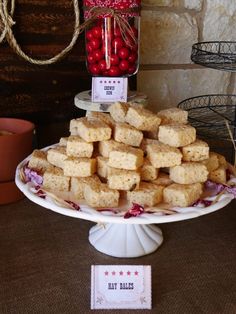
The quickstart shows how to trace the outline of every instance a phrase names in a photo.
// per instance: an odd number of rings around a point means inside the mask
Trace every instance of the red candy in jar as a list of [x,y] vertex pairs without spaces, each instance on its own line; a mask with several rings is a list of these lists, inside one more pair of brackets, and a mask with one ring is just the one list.
[[108,76],[115,77],[119,76],[128,77],[135,74],[138,70],[139,62],[139,34],[140,8],[141,0],[118,0],[114,1],[110,0],[84,0],[84,16],[87,24],[86,33],[86,40],[87,68],[91,75],[96,76]]

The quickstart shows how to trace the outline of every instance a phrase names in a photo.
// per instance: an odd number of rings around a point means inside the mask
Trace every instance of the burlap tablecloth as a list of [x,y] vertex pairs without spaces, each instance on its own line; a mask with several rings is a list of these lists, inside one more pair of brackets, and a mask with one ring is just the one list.
[[107,256],[95,250],[88,242],[88,232],[93,223],[60,215],[37,205],[24,198],[22,201],[8,205],[0,206],[0,314],[13,313],[27,314],[40,313],[44,314],[51,313],[63,314],[68,313],[130,313],[130,310],[118,310],[90,311],[90,268],[92,264],[147,264],[152,266],[152,287],[153,309],[145,311],[134,310],[138,313],[179,314],[198,314],[202,313],[213,314],[223,313],[228,314],[236,313],[236,202],[234,201],[225,208],[211,214],[190,220],[160,225],[164,234],[164,244],[154,253],[143,257],[132,259],[119,259]]

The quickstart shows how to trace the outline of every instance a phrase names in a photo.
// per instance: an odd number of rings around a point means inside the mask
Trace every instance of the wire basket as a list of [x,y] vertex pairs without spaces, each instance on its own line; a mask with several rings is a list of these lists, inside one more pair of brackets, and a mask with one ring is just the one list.
[[195,63],[204,66],[216,69],[234,72],[236,69],[236,42],[230,41],[219,41],[215,42],[212,41],[208,42],[203,42],[195,43],[192,47],[191,60]]
[[197,130],[198,135],[204,138],[210,138],[214,139],[231,140],[230,133],[235,143],[236,140],[236,95],[216,94],[218,95],[207,95],[199,96],[187,99],[179,103],[178,107],[187,111],[188,111],[189,123],[194,126]]

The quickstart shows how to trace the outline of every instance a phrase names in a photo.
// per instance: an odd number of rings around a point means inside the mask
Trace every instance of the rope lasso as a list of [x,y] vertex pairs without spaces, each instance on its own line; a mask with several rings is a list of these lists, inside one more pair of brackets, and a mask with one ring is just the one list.
[[73,0],[74,11],[75,15],[75,22],[73,35],[71,41],[68,46],[59,53],[53,57],[49,59],[45,60],[40,60],[29,57],[21,48],[17,42],[12,30],[12,27],[15,23],[13,17],[15,6],[15,0],[11,0],[11,8],[9,13],[8,8],[8,0],[0,0],[0,24],[2,24],[2,32],[0,36],[0,43],[5,39],[6,39],[11,48],[20,56],[25,60],[33,64],[39,65],[43,65],[52,64],[63,58],[74,46],[81,31],[80,24],[79,13],[80,13],[79,9],[78,0]]

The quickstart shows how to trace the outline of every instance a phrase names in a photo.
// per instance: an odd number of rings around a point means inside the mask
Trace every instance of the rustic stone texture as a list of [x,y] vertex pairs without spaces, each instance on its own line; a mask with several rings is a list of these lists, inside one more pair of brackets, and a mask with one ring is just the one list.
[[[225,40],[236,41],[236,34],[235,30],[236,18],[236,1],[222,0],[217,0],[213,1],[209,0],[184,0],[143,0],[142,4],[144,8],[142,12],[141,26],[140,63],[148,66],[138,72],[137,79],[138,90],[144,92],[149,97],[149,107],[155,111],[165,108],[176,106],[180,101],[194,96],[225,93],[232,93],[236,94],[236,88],[230,79],[234,75],[229,72],[220,71],[206,68],[189,67],[191,51],[192,44],[199,41],[216,41]],[[157,70],[160,63],[165,66],[160,66],[161,70]]]
[[138,74],[138,90],[143,92],[148,95],[149,101],[149,107],[155,111],[173,106],[177,106],[178,103],[183,100],[190,97],[208,94],[215,94],[226,93],[230,78],[230,73],[228,72],[214,70],[205,68],[199,69],[192,69],[180,70],[182,69],[164,70],[140,71]]
[[[232,88],[231,86],[232,90],[232,94],[236,95],[236,84],[233,84]],[[234,82],[236,82],[236,75],[234,72],[232,75]],[[231,91],[230,92],[231,94]]]
[[153,6],[165,6],[163,7],[173,6],[175,1],[176,0],[143,0],[142,3],[142,5]]
[[203,23],[203,40],[205,41],[214,40],[212,41],[225,40],[236,40],[235,24],[236,22],[236,1],[223,0],[219,0],[211,1],[208,0],[206,3],[206,8],[205,15]]
[[202,4],[202,0],[183,0],[185,1],[177,0],[143,0],[142,3],[143,6],[148,5],[146,6],[169,7],[177,7],[190,9],[201,10]]
[[150,6],[167,7],[171,7],[177,5],[175,4],[179,2],[178,0],[143,0],[142,3],[143,6],[148,5],[146,6]]
[[202,7],[202,0],[185,0],[184,3],[184,7],[188,9],[194,9],[200,11]]
[[141,64],[185,64],[190,63],[191,47],[193,43],[197,41],[198,35],[198,31],[195,18],[186,13],[182,14],[177,14],[170,12],[147,11],[143,11],[141,21],[141,42],[140,46]]

